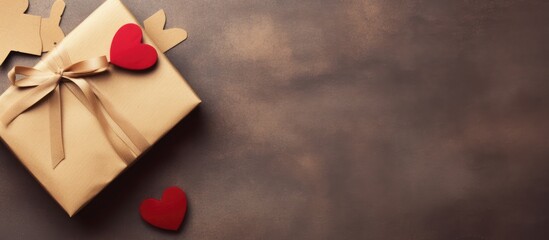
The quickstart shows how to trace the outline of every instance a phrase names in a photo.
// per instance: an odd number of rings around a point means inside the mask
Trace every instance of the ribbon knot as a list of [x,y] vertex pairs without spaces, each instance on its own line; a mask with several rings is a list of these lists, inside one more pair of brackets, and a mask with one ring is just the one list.
[[43,99],[47,99],[49,106],[51,157],[51,162],[54,169],[65,159],[65,151],[63,141],[63,135],[61,86],[69,90],[90,112],[98,121],[106,137],[113,148],[126,164],[133,160],[146,150],[151,145],[134,126],[122,116],[91,82],[83,78],[107,72],[109,68],[109,62],[105,56],[90,59],[72,64],[68,55],[61,50],[50,53],[52,56],[45,61],[49,69],[45,70],[21,66],[16,66],[7,74],[12,85],[27,93],[0,115],[0,121],[7,126],[23,113]]
[[62,78],[64,73],[64,69],[58,68],[57,72],[56,70],[56,74],[59,78],[60,81],[61,79]]

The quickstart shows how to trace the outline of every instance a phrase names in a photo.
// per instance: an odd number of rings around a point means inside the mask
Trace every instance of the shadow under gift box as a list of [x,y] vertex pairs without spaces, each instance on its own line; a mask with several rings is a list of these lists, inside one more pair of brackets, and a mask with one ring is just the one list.
[[[126,162],[119,156],[108,140],[97,119],[73,94],[61,84],[63,144],[66,158],[54,169],[51,162],[49,110],[48,97],[24,112],[8,125],[0,124],[0,135],[2,139],[25,166],[66,211],[71,217],[76,213],[134,161]],[[123,117],[133,124],[151,145],[155,143],[198,105],[201,101],[166,57],[158,50],[158,62],[151,70],[134,72],[119,69],[111,66],[108,73],[84,78],[95,86]],[[101,56],[109,56],[111,41],[119,28],[128,23],[138,23],[136,19],[119,0],[107,0],[64,39],[57,47],[65,50],[73,63]],[[11,86],[0,98],[0,114],[27,93],[25,89],[21,89]],[[48,61],[53,61],[53,54],[48,54],[34,68],[46,70]],[[144,42],[157,48],[144,31]]]

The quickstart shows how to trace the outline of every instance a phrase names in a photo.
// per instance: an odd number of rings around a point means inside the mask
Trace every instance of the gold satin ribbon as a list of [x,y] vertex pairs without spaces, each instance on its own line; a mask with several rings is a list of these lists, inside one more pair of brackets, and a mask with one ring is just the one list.
[[[78,100],[95,116],[112,147],[127,164],[143,153],[150,145],[143,135],[128,121],[124,118],[90,81],[82,78],[99,74],[109,70],[109,62],[105,56],[86,60],[72,64],[68,55],[63,50],[57,50],[47,63],[50,71],[45,71],[34,68],[20,66],[16,66],[7,74],[12,85],[28,92],[6,110],[0,117],[0,121],[7,126],[20,115],[43,99],[47,99],[50,110],[51,162],[54,169],[65,159],[63,136],[61,85],[69,89]],[[18,75],[23,77],[18,79]]]

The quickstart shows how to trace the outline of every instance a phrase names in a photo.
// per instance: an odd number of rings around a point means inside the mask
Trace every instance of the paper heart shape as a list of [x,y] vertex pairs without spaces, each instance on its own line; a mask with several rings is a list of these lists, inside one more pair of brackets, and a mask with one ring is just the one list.
[[142,202],[139,210],[142,217],[145,221],[154,226],[162,229],[175,231],[178,230],[184,219],[187,208],[187,200],[184,191],[177,187],[173,186],[166,189],[163,194],[161,200],[159,200],[152,198],[147,199]]
[[141,28],[136,24],[126,24],[119,29],[116,33],[111,44],[110,53],[110,61],[112,64],[125,69],[132,70],[144,70],[153,66],[157,61],[158,57],[156,49],[150,45],[142,43],[143,34]]

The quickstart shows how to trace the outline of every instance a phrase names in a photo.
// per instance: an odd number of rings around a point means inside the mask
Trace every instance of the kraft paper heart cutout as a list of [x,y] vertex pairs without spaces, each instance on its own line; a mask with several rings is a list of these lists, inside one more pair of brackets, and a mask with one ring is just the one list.
[[166,189],[163,194],[161,199],[159,200],[152,198],[147,199],[142,202],[139,210],[143,219],[150,224],[161,229],[177,231],[184,219],[187,208],[187,200],[184,191],[177,187],[173,186]]
[[110,55],[110,61],[112,64],[125,69],[132,70],[144,70],[149,68],[156,64],[158,57],[156,49],[150,45],[142,43],[143,35],[141,28],[136,24],[126,24],[119,29],[115,35],[111,44]]

